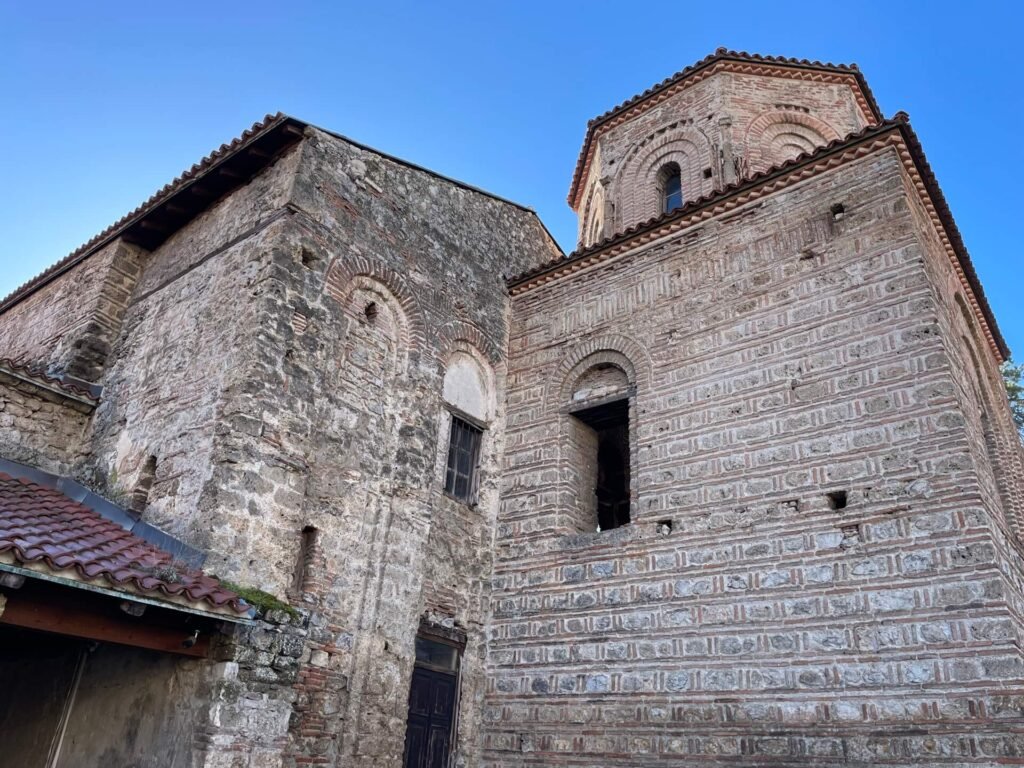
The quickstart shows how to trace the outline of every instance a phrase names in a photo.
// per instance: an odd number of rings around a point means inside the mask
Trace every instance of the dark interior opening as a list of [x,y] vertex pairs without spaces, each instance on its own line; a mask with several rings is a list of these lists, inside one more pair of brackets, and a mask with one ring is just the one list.
[[826,495],[829,505],[832,510],[840,510],[846,508],[848,501],[847,491],[842,490],[827,493]]
[[609,530],[630,523],[630,468],[628,399],[620,399],[572,412],[574,417],[592,429],[596,435],[596,467],[594,492],[596,499],[597,522],[599,530]]

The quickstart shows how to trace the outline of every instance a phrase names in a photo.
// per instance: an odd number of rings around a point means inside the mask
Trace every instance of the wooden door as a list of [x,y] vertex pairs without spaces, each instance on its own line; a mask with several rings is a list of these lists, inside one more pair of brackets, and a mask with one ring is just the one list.
[[447,768],[456,696],[456,675],[419,667],[415,667],[412,678],[405,749],[404,768]]

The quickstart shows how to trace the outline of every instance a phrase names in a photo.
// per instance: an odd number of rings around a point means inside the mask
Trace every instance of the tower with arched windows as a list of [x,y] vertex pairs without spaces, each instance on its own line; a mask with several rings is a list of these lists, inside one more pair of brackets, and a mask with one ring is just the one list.
[[569,195],[569,203],[579,216],[579,246],[588,246],[803,154],[858,131],[881,119],[866,84],[856,68],[815,63],[764,59],[755,64],[738,56],[721,51],[590,122]]

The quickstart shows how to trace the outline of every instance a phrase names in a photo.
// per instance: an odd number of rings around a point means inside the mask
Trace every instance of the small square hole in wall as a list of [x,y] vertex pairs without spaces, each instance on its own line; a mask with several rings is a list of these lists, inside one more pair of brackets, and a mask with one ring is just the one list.
[[840,510],[846,508],[848,503],[848,493],[844,490],[840,490],[827,493],[826,496],[830,509],[835,510]]
[[711,179],[712,177],[712,169],[710,168],[705,168],[703,171],[703,178],[706,179]]
[[658,521],[657,528],[658,532],[662,535],[668,535],[672,533],[673,527],[673,521],[669,519]]
[[845,215],[845,209],[844,205],[840,203],[837,203],[832,205],[830,209],[833,219],[833,220],[838,221],[843,219]]

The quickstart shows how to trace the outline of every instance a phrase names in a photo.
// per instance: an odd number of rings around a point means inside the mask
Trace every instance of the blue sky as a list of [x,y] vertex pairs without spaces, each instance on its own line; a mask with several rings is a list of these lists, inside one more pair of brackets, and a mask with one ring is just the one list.
[[5,112],[0,134],[6,153],[0,195],[0,296],[7,293],[136,206],[194,162],[268,112],[286,112],[535,208],[566,251],[574,245],[575,220],[564,200],[587,120],[724,45],[738,50],[860,64],[885,114],[907,110],[939,178],[1011,349],[1024,359],[1024,311],[1020,228],[1024,196],[1017,181],[1019,133],[1024,122],[1024,63],[1018,52],[1024,14],[1011,3],[898,2],[816,3],[756,2],[647,4],[631,15],[626,2],[455,2],[327,3],[207,2],[0,3],[0,84]]

